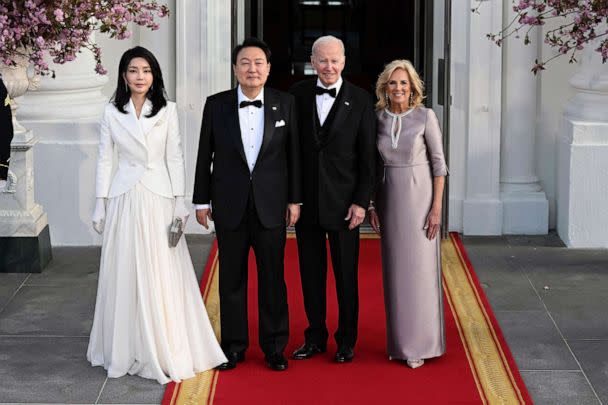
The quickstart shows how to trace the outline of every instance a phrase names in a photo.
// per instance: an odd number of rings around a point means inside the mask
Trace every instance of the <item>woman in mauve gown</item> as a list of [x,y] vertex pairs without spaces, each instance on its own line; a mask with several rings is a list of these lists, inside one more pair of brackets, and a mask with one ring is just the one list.
[[432,110],[423,106],[423,83],[411,63],[406,60],[395,60],[387,65],[379,76],[376,87],[377,102],[377,145],[380,157],[379,161],[378,184],[375,201],[370,207],[370,222],[375,231],[381,235],[383,278],[387,324],[387,350],[390,359],[405,360],[412,369],[423,365],[425,359],[441,356],[445,351],[444,321],[443,316],[440,248],[440,224],[445,176],[448,172],[443,152],[441,134],[436,115]]

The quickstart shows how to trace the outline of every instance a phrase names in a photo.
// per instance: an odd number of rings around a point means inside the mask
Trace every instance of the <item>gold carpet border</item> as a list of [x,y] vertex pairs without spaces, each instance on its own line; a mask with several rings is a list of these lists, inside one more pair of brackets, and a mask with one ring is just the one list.
[[214,275],[218,268],[218,264],[219,256],[216,251],[210,270],[210,274],[207,281],[203,294],[203,298],[205,302],[207,301],[209,293],[211,290],[211,284],[212,286],[211,280],[212,276]]
[[483,400],[491,404],[521,404],[525,403],[512,374],[501,346],[496,334],[479,296],[465,262],[461,256],[452,237],[448,240],[442,241],[442,259],[444,286],[464,345],[466,350],[472,372]]
[[[515,379],[513,375],[499,338],[498,337],[485,307],[477,289],[478,288],[472,288],[475,294],[479,304],[479,306],[484,315],[489,328],[496,343],[497,348],[499,352],[506,370],[509,376],[514,389],[518,394],[519,399],[523,403],[525,402]],[[466,265],[466,263],[459,249],[458,252],[459,256],[464,267],[471,286],[475,285],[473,278],[469,269]]]
[[476,370],[474,361],[473,361],[471,352],[469,348],[456,311],[451,297],[444,277],[442,277],[442,283],[449,305],[451,311],[455,320],[455,322],[468,361],[474,378],[474,381],[480,395],[482,402],[484,405],[488,403],[483,390],[477,370]]
[[[458,329],[477,388],[484,404],[524,404],[525,402],[510,370],[501,346],[474,284],[465,262],[451,237],[441,242],[444,289]],[[198,374],[193,378],[176,385],[170,405],[212,404],[214,397],[220,372],[212,370]],[[216,335],[220,340],[219,299],[218,255],[216,251],[203,295],[210,321]],[[378,239],[376,234],[361,234],[361,239]],[[294,234],[288,234],[288,238],[293,238]]]

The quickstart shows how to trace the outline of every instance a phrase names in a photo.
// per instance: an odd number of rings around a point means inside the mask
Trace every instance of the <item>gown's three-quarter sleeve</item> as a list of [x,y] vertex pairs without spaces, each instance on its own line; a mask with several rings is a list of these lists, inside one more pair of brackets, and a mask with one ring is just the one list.
[[441,176],[445,176],[449,173],[445,159],[443,149],[442,136],[437,117],[433,110],[429,109],[428,108],[424,135],[429,157],[431,164],[433,176],[437,177]]

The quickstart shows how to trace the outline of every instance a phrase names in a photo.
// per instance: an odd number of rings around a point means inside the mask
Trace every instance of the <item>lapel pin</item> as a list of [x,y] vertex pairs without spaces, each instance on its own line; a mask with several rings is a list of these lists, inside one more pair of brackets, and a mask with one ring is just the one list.
[[272,110],[275,110],[276,112],[277,108],[276,106],[272,106]]
[[345,101],[344,104],[348,106],[351,104],[347,101]]

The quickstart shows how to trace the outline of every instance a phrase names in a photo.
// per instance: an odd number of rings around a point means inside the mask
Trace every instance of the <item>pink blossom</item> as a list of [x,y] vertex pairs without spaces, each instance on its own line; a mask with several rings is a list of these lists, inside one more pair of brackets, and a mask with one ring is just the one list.
[[98,74],[103,75],[107,74],[107,71],[99,62],[96,66],[95,70]]
[[156,19],[168,16],[169,11],[166,5],[159,5],[156,0],[80,0],[76,2],[65,0],[1,0],[0,5],[0,60],[8,65],[14,65],[16,56],[26,54],[37,72],[43,74],[53,74],[44,60],[44,56],[47,52],[56,63],[63,63],[75,60],[83,48],[90,49],[96,61],[95,71],[99,74],[107,73],[101,62],[101,50],[97,45],[89,42],[90,34],[95,31],[104,32],[113,38],[124,39],[132,36],[128,24],[132,22],[150,29],[157,29],[159,25]]
[[55,9],[54,13],[53,13],[57,22],[63,22],[64,18],[64,14],[62,10],[60,9]]
[[115,13],[123,13],[127,10],[121,5],[117,5],[113,7],[112,7],[111,11]]

